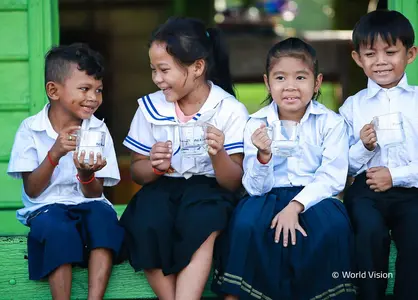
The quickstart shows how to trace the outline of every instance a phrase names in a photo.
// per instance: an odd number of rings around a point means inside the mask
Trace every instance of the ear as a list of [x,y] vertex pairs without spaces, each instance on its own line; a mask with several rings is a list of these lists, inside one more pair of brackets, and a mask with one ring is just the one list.
[[316,94],[319,90],[323,80],[323,74],[321,73],[319,73],[315,81],[314,93],[315,92]]
[[46,85],[46,92],[49,99],[54,100],[54,101],[59,100],[59,84],[55,82],[49,81]]
[[271,93],[269,84],[267,75],[265,74],[264,73],[263,77],[266,88],[267,89],[269,93]]
[[351,54],[353,59],[359,67],[363,68],[363,63],[361,62],[360,55],[357,51],[352,51]]
[[417,47],[415,46],[413,46],[407,50],[407,63],[410,64],[414,61],[417,55]]
[[204,59],[199,59],[195,61],[193,65],[193,71],[195,75],[196,79],[197,78],[201,76],[202,76],[205,71],[206,65],[206,63]]

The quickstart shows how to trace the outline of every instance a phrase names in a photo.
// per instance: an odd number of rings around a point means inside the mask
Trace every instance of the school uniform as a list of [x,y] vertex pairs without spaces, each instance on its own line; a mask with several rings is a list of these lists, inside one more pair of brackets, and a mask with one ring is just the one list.
[[[333,272],[350,271],[352,262],[352,235],[348,217],[341,202],[334,198],[344,187],[346,179],[348,163],[348,145],[346,129],[343,119],[316,101],[311,101],[300,123],[299,153],[291,158],[274,156],[267,164],[261,164],[257,158],[257,149],[251,141],[252,134],[262,123],[269,125],[278,119],[278,108],[274,102],[252,115],[245,129],[244,138],[244,171],[243,184],[250,195],[240,201],[233,214],[228,232],[227,242],[229,246],[220,256],[212,285],[214,292],[235,295],[242,299],[304,300],[309,299],[354,299],[355,290],[349,279],[343,277],[333,278]],[[283,247],[282,239],[278,244],[274,242],[275,229],[270,228],[272,219],[295,198],[304,205],[304,210],[299,216],[299,222],[306,232],[307,238],[297,231],[296,246],[289,243],[287,248]]]
[[[354,184],[347,190],[344,200],[353,225],[357,243],[356,252],[358,270],[386,274],[388,270],[388,261],[390,242],[389,229],[398,249],[396,268],[395,299],[413,299],[418,298],[418,275],[416,271],[418,267],[418,240],[414,229],[418,227],[418,119],[418,87],[408,85],[405,74],[398,85],[389,89],[384,89],[369,78],[367,88],[348,98],[340,109],[340,113],[344,117],[349,129],[349,175],[355,176]],[[401,111],[403,118],[403,126],[406,139],[403,143],[394,147],[382,147],[378,144],[374,151],[370,151],[365,148],[360,138],[360,132],[364,125],[369,124],[375,116],[387,114]],[[388,168],[393,182],[393,187],[385,192],[373,192],[366,183],[366,170],[370,168],[384,166]],[[387,283],[386,276],[379,278],[358,281],[360,298],[369,300],[378,299],[383,299]]]
[[[144,185],[130,202],[121,218],[121,223],[127,233],[127,243],[130,263],[135,270],[158,268],[166,275],[177,273],[189,264],[191,257],[212,232],[223,230],[226,226],[236,198],[234,194],[219,186],[216,180],[209,154],[193,158],[182,156],[180,150],[179,121],[175,111],[175,104],[167,101],[162,90],[143,97],[138,100],[139,107],[133,119],[130,130],[123,144],[131,150],[149,157],[152,146],[157,142],[172,141],[173,156],[171,162],[174,173],[166,174],[155,181]],[[188,123],[207,122],[223,132],[225,136],[224,148],[229,155],[243,152],[243,133],[248,114],[245,106],[224,90],[210,82],[211,88],[208,98],[200,110]]]
[[[87,266],[89,251],[96,248],[105,248],[110,249],[117,255],[122,244],[124,233],[122,228],[118,223],[117,217],[112,205],[103,195],[97,198],[87,198],[83,195],[80,184],[76,177],[77,171],[73,161],[73,153],[69,152],[61,158],[58,165],[54,170],[49,184],[43,192],[36,198],[29,197],[22,185],[22,197],[24,208],[17,210],[17,217],[20,222],[30,227],[28,238],[29,279],[38,280],[46,277],[59,266],[70,263]],[[39,113],[24,120],[17,131],[8,167],[8,174],[14,178],[21,179],[24,172],[32,172],[40,165],[55,142],[58,136],[51,125],[48,115],[50,105],[48,103]],[[103,156],[107,161],[107,165],[101,170],[95,173],[96,178],[104,178],[104,186],[112,186],[117,184],[120,179],[118,167],[112,139],[105,123],[92,116],[91,118],[82,122],[81,128],[85,130],[97,130],[106,132],[106,138]]]

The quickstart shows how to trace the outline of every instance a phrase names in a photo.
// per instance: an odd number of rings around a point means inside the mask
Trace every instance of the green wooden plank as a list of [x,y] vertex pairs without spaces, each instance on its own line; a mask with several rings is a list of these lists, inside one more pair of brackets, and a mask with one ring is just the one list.
[[29,57],[28,56],[20,55],[4,55],[0,56],[0,63],[5,62],[13,62],[28,61],[29,59]]
[[29,71],[28,66],[28,62],[2,62],[0,65],[0,84],[2,95],[0,98],[0,110],[2,110],[2,105],[4,108],[7,107],[13,109],[16,104],[16,108],[22,105],[26,106],[26,110],[28,110],[30,100],[29,93],[29,82],[28,77]]
[[16,57],[28,57],[28,34],[27,25],[28,27],[27,18],[27,12],[23,11],[16,11],[10,12],[4,11],[0,13],[0,57],[5,57],[9,56]]
[[30,107],[28,100],[29,102],[29,95],[26,94],[26,95],[22,93],[22,96],[21,101],[24,103],[1,103],[0,101],[0,112],[24,112],[29,113]]
[[[51,299],[48,283],[45,281],[29,281],[27,271],[27,261],[25,257],[27,253],[25,237],[0,237],[0,264],[2,272],[0,272],[0,281],[1,299],[17,299],[21,300],[44,299]],[[138,299],[155,298],[155,295],[149,285],[143,272],[135,273],[128,263],[126,262],[122,264],[114,266],[112,274],[104,299]],[[72,299],[86,299],[88,290],[87,269],[73,268]],[[208,282],[204,293],[204,297],[213,297],[215,296],[209,289],[210,282]]]
[[27,10],[27,0],[0,0],[0,11],[12,11]]
[[3,157],[9,155],[11,151],[14,140],[15,134],[23,119],[28,117],[28,112],[16,111],[11,112],[5,111],[0,111],[0,128],[2,128],[0,143],[0,156]]
[[[418,0],[389,0],[388,3],[389,9],[398,11],[405,15],[409,20],[414,28],[416,38],[415,40],[417,45],[418,27]],[[407,66],[408,83],[412,85],[418,85],[418,59],[413,63]]]
[[[13,210],[0,210],[0,231],[2,236],[24,236],[28,234],[29,228],[23,225],[17,220],[16,215],[16,209],[11,209]],[[22,205],[21,201],[20,203],[20,207]]]
[[[8,163],[6,162],[0,162],[0,185],[2,189],[0,196],[0,209],[5,208],[17,208],[22,206],[21,195],[22,184],[22,180],[18,180],[11,177],[7,175],[7,171]],[[3,228],[4,227],[0,226],[0,234],[3,234]]]

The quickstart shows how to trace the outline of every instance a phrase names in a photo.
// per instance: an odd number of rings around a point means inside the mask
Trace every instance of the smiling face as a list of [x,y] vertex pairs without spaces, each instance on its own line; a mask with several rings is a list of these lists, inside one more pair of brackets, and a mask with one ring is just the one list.
[[184,66],[175,60],[173,56],[168,53],[166,49],[166,44],[162,42],[153,42],[149,50],[150,65],[152,72],[152,79],[156,86],[163,91],[167,101],[174,102],[181,100],[191,93],[195,87],[195,79],[200,77],[203,73],[204,69],[204,60],[199,60],[188,66]]
[[289,119],[299,121],[303,116],[310,101],[312,100],[314,93],[318,91],[322,80],[322,74],[319,74],[316,78],[310,65],[302,59],[288,56],[284,56],[273,61],[268,76],[264,75],[265,83],[275,103],[278,105],[279,109],[280,118]]
[[390,88],[396,86],[402,78],[405,71],[406,66],[414,60],[416,55],[416,47],[411,47],[408,51],[399,39],[397,39],[395,44],[389,44],[383,40],[379,35],[372,45],[360,45],[359,52],[353,51],[352,56],[355,61],[364,71],[367,77],[371,79],[383,88]]
[[51,100],[51,105],[61,107],[59,108],[71,118],[81,120],[90,118],[102,103],[102,91],[103,87],[102,80],[98,80],[91,76],[87,75],[87,72],[78,70],[78,69],[76,64],[72,64],[69,71],[69,76],[65,78],[64,83],[48,82],[46,87],[48,96]]

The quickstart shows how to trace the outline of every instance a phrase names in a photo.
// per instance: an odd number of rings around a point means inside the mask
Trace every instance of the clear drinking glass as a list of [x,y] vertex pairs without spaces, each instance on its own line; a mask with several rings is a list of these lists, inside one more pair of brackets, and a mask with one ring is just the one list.
[[268,127],[267,128],[269,135],[272,140],[271,148],[272,154],[284,157],[289,157],[298,155],[299,149],[299,123],[294,121],[286,120],[277,120]]
[[179,124],[180,142],[180,150],[181,154],[187,157],[201,156],[207,154],[208,146],[206,142],[206,137],[207,125],[202,123],[185,123],[183,124]]
[[405,135],[403,127],[403,120],[402,113],[396,112],[397,113],[392,113],[378,116],[374,117],[372,123],[376,132],[377,138],[377,143],[382,147],[392,147],[400,144],[405,141]]
[[85,150],[85,157],[84,159],[85,163],[88,163],[90,154],[90,152],[94,152],[94,164],[97,160],[97,153],[101,153],[103,159],[103,157],[105,142],[106,133],[101,131],[87,130],[78,130],[77,133],[77,140],[76,138],[77,143],[76,149],[80,158],[80,156],[82,151]]

